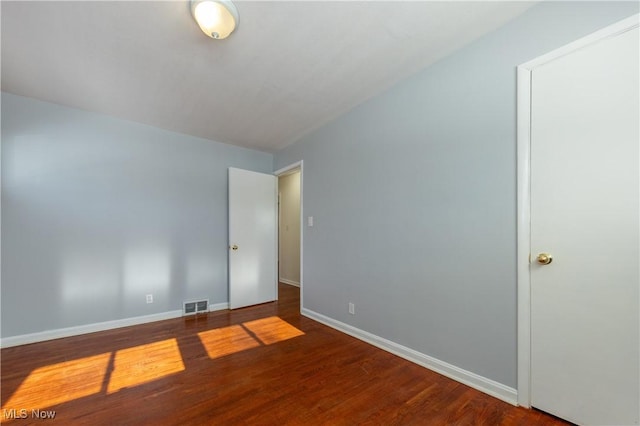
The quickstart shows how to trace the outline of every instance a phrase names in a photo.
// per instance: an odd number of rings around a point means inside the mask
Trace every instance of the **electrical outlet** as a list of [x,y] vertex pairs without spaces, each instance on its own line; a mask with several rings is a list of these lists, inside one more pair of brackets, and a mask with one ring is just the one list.
[[146,303],[148,304],[153,303],[153,295],[151,294],[147,294],[146,297]]
[[349,314],[355,315],[355,307],[354,303],[349,302],[348,306]]

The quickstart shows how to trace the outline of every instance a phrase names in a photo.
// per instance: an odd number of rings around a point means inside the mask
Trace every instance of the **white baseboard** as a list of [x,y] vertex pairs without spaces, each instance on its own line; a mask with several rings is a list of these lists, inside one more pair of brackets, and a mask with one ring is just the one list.
[[[61,338],[108,330],[129,326],[182,317],[182,310],[175,310],[161,313],[103,322],[65,328],[9,337],[0,339],[0,346],[2,348],[34,343]],[[215,311],[228,309],[228,302],[223,303],[209,304],[209,311]]]
[[300,287],[300,283],[299,282],[283,278],[279,278],[279,282],[283,282],[282,283],[297,287]]
[[[517,405],[517,393],[515,389],[450,364],[391,341],[304,308],[300,311],[303,315],[403,358],[481,391],[513,405]],[[175,318],[182,316],[182,310],[176,310],[163,313],[142,316],[78,326],[4,338],[0,339],[0,347],[4,348],[90,333]],[[209,305],[210,311],[215,311],[228,309],[228,302]]]
[[123,319],[90,324],[59,329],[3,338],[0,341],[0,347],[6,347],[15,346],[68,337],[112,329],[158,321],[175,318],[182,316],[182,310],[176,310],[167,312]]
[[375,346],[389,352],[469,386],[513,405],[517,405],[517,390],[507,386],[432,357],[391,341],[307,309],[302,307],[301,314],[303,315]]

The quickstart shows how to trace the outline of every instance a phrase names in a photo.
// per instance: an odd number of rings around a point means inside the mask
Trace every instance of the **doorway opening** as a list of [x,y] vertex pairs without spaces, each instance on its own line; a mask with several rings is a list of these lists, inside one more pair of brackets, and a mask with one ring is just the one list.
[[278,244],[277,257],[278,261],[277,272],[279,286],[283,284],[300,288],[300,310],[303,305],[303,290],[302,286],[303,278],[303,202],[303,179],[302,160],[273,173],[278,177]]

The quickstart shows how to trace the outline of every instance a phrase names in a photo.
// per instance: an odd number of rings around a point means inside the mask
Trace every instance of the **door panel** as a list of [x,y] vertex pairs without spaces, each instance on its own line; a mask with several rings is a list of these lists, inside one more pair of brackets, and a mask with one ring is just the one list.
[[[532,75],[531,116],[531,401],[533,406],[580,424],[638,424],[640,412],[639,269],[640,244],[639,184],[639,83],[638,32],[637,28],[566,55],[534,69]],[[553,256],[551,264],[543,265],[536,261],[536,255],[547,251]]]
[[276,250],[277,244],[277,178],[271,175],[233,168],[229,168],[229,306],[233,309],[276,300],[277,294]]

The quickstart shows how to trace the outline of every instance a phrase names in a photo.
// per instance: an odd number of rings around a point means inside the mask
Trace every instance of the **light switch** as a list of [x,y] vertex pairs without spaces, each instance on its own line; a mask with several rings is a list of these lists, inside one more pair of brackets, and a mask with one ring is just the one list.
[[308,219],[308,225],[309,227],[313,227],[314,225],[314,220],[313,216],[309,216]]

